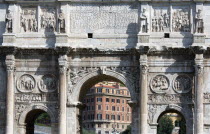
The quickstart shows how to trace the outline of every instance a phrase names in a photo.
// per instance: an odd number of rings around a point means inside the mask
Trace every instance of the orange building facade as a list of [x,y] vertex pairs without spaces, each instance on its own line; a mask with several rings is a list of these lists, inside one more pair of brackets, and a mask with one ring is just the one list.
[[130,107],[127,102],[130,100],[130,94],[128,89],[124,86],[119,83],[115,82],[102,82],[97,84],[93,87],[89,89],[87,94],[83,101],[86,106],[84,110],[82,115],[83,117],[83,128],[94,131],[97,134],[110,134],[114,131],[120,132],[124,131],[131,122],[132,116],[132,112]]

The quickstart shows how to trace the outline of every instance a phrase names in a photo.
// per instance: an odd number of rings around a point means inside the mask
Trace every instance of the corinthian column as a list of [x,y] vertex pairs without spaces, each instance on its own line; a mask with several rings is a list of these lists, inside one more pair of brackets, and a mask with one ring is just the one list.
[[147,125],[148,127],[147,120],[148,114],[147,103],[148,99],[147,90],[147,72],[148,68],[147,63],[147,55],[141,55],[140,58],[140,134],[147,134]]
[[6,134],[13,134],[14,132],[14,104],[15,106],[14,99],[14,72],[15,60],[14,55],[7,55],[6,58],[6,62],[5,60],[7,72],[7,84],[6,101]]
[[203,124],[204,126],[203,121],[203,89],[204,85],[203,87],[204,82],[203,77],[203,54],[198,54],[196,55],[195,64],[195,128],[196,134],[203,134]]
[[60,81],[59,88],[59,93],[60,97],[59,98],[60,102],[59,105],[60,103],[59,116],[60,114],[59,119],[59,134],[66,134],[66,128],[67,130],[66,125],[67,124],[66,121],[67,117],[66,112],[66,95],[67,91],[66,86],[66,80],[67,64],[67,56],[65,55],[63,55],[59,57],[59,83]]

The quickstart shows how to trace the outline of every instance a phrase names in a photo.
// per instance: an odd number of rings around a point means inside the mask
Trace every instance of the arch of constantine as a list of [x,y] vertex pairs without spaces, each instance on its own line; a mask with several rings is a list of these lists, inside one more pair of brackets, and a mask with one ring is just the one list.
[[48,113],[51,119],[52,130],[52,134],[81,134],[81,112],[83,107],[82,100],[88,89],[98,82],[106,80],[112,80],[123,83],[129,89],[131,96],[131,101],[128,102],[132,109],[133,118],[131,126],[132,128],[132,134],[157,134],[158,119],[162,113],[173,111],[180,113],[186,120],[186,134],[210,134],[210,51],[209,47],[210,43],[210,2],[206,0],[85,0],[0,0],[0,120],[0,134],[33,134],[33,126],[30,125],[36,115],[44,112]]

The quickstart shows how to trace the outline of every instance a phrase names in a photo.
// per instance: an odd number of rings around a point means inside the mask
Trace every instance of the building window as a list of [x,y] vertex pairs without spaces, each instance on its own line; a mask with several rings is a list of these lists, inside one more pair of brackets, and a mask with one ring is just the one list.
[[91,102],[94,102],[94,98],[91,98]]
[[124,121],[124,114],[122,117],[122,121]]
[[106,110],[109,110],[109,106],[106,106]]
[[106,98],[106,102],[109,102],[109,98]]
[[105,131],[105,134],[109,134],[109,131]]
[[100,105],[98,105],[98,110],[102,110],[102,106]]
[[114,89],[112,89],[112,94],[114,94]]
[[93,105],[92,108],[93,111],[95,109]]
[[91,114],[91,120],[94,120],[94,114]]
[[119,111],[119,107],[117,107],[117,111]]
[[[106,124],[106,128],[109,128],[109,124]],[[106,131],[107,132],[109,133],[110,132]]]
[[129,112],[129,108],[127,108],[127,112]]
[[101,124],[98,124],[98,128],[101,128]]
[[102,93],[102,88],[97,88],[97,93]]
[[102,102],[102,98],[97,98],[97,102]]
[[124,107],[122,107],[122,111],[124,111]]
[[120,103],[120,99],[117,99],[117,103]]
[[112,115],[111,118],[113,120],[115,120],[115,115]]
[[120,90],[117,90],[117,94],[120,94]]
[[115,111],[115,106],[112,106],[112,111]]
[[120,115],[117,115],[117,120],[120,120]]
[[119,128],[119,124],[117,124],[117,128]]
[[106,93],[109,93],[109,89],[106,89]]
[[127,116],[127,121],[129,121],[129,116]]
[[115,99],[112,99],[112,103],[115,103]]
[[122,129],[124,129],[124,125],[122,125]]
[[122,100],[122,103],[124,103],[124,100]]
[[106,114],[106,119],[109,120],[109,114]]
[[122,95],[124,95],[124,90],[122,90]]
[[85,114],[83,117],[83,120],[87,119],[86,118]]
[[97,118],[98,120],[102,120],[102,114],[97,114]]
[[99,129],[98,134],[101,134],[101,131]]

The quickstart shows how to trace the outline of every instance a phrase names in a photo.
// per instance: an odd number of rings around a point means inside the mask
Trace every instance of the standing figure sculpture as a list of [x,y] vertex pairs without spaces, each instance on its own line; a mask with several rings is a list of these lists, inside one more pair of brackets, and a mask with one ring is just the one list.
[[9,9],[5,17],[6,25],[6,32],[8,33],[12,33],[13,31],[13,29],[12,26],[13,28],[12,24],[13,18],[12,20],[12,15],[10,10]]
[[61,10],[58,16],[58,33],[65,33],[65,17],[63,11],[64,10]]
[[146,9],[144,7],[143,10],[140,15],[140,22],[141,22],[140,26],[141,24],[140,28],[140,32],[143,33],[147,33],[148,31],[148,22],[146,13]]
[[204,31],[204,27],[203,20],[202,13],[201,9],[198,9],[198,13],[197,11],[195,18],[196,22],[196,33],[203,33]]

